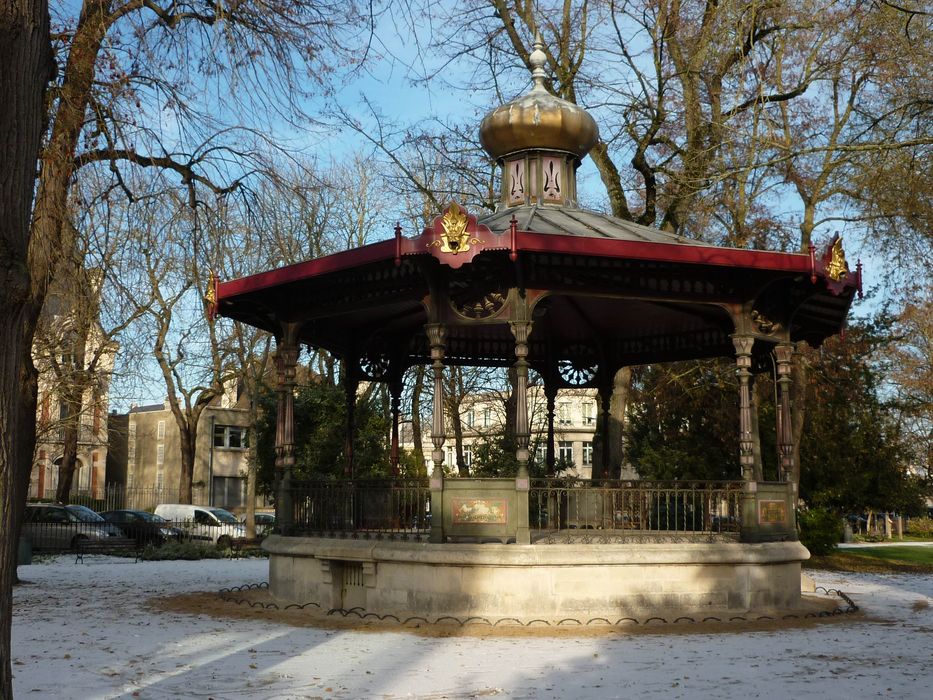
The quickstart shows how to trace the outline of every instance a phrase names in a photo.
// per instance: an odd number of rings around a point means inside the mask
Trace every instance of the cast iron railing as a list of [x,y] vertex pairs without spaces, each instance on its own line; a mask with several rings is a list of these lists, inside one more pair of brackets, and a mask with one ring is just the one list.
[[531,529],[553,531],[581,529],[682,532],[687,533],[705,533],[738,532],[740,528],[743,485],[742,481],[692,482],[623,481],[594,482],[558,478],[533,480],[529,497],[529,524]]
[[[742,481],[692,482],[621,481],[589,482],[584,479],[533,479],[529,495],[529,524],[532,531],[595,530],[618,530],[648,532],[707,533],[739,533],[744,485]],[[427,479],[389,479],[385,480],[321,480],[294,482],[291,491],[294,516],[293,525],[283,534],[337,537],[376,537],[383,536],[425,539],[431,530],[431,495]]]
[[322,480],[293,482],[291,492],[294,515],[293,525],[285,534],[335,536],[385,534],[409,537],[427,536],[431,525],[430,492],[428,479],[410,479],[358,480]]

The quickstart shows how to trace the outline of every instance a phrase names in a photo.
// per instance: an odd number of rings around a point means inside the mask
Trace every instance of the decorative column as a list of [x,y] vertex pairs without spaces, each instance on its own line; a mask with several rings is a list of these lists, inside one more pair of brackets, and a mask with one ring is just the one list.
[[792,344],[778,344],[774,350],[777,368],[778,402],[778,408],[776,412],[776,427],[780,473],[780,481],[789,482],[795,472],[794,465],[794,448],[791,397],[791,373],[794,348]]
[[432,439],[433,448],[432,455],[433,467],[430,479],[431,503],[431,531],[429,542],[444,542],[443,527],[444,444],[446,436],[445,431],[444,396],[443,372],[444,366],[443,361],[445,354],[446,328],[441,324],[434,323],[425,326],[430,346],[434,381],[433,394]]
[[528,386],[528,339],[532,329],[532,323],[528,321],[510,322],[511,329],[515,339],[516,371],[516,380],[514,391],[516,402],[515,434],[518,468],[515,484],[515,510],[510,519],[514,518],[517,545],[530,545],[529,509],[530,479],[528,469],[530,434],[527,394]]
[[285,324],[284,333],[276,340],[277,346],[274,359],[277,376],[277,412],[275,454],[275,463],[276,521],[280,532],[287,534],[294,524],[294,512],[292,504],[291,481],[295,461],[294,452],[294,389],[296,381],[296,369],[299,350],[295,338],[297,327],[293,324]]
[[732,339],[736,350],[736,371],[739,382],[739,458],[743,479],[749,482],[754,481],[755,475],[751,411],[752,413],[750,382],[751,384],[752,349],[754,342],[754,337],[734,335]]
[[547,433],[546,456],[546,470],[548,475],[553,475],[555,470],[555,450],[554,437],[555,437],[554,424],[557,389],[554,381],[545,384],[545,392],[547,411]]
[[345,475],[347,479],[354,479],[354,438],[356,430],[355,411],[356,400],[359,384],[359,380],[355,372],[355,360],[351,368],[351,360],[344,359],[344,374],[343,381],[345,393],[346,411],[345,442]]
[[392,474],[395,478],[399,476],[399,429],[400,407],[402,388],[402,383],[401,379],[394,379],[389,382],[389,388],[391,400],[391,414],[392,418],[391,437],[391,458]]
[[527,361],[528,349],[528,340],[532,327],[531,321],[510,322],[511,329],[515,340],[515,353],[516,385],[514,389],[516,400],[515,433],[516,445],[516,457],[518,464],[518,480],[527,480],[529,476],[528,468],[530,435],[527,399],[528,375],[529,366]]

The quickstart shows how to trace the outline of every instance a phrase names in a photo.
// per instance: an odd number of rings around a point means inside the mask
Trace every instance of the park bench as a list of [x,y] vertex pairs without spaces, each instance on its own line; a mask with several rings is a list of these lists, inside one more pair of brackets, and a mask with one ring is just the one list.
[[262,542],[264,538],[259,537],[255,538],[235,538],[231,540],[230,554],[230,558],[240,558],[248,553],[260,551]]
[[76,558],[75,563],[83,562],[83,555],[88,554],[114,554],[118,553],[133,554],[137,563],[141,554],[141,547],[135,538],[123,537],[109,537],[105,539],[98,539],[80,538],[75,546]]

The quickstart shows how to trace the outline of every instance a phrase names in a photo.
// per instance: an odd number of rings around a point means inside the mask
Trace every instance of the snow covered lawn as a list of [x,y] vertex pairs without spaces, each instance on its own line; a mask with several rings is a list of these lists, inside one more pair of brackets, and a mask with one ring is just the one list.
[[204,698],[225,699],[346,698],[632,698],[636,697],[731,698],[925,698],[933,698],[933,576],[880,576],[816,573],[816,584],[847,591],[868,616],[804,628],[747,631],[737,622],[731,634],[615,634],[568,637],[424,637],[397,631],[369,632],[293,627],[271,622],[152,611],[147,605],[149,598],[266,581],[267,561],[261,559],[182,562],[139,562],[96,555],[76,565],[72,556],[20,568],[21,577],[30,583],[14,588],[13,660],[16,698]]

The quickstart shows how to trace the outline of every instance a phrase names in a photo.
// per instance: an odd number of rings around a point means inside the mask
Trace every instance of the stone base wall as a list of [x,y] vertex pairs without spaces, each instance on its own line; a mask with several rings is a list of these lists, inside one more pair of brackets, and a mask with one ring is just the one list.
[[604,617],[613,622],[624,616],[642,620],[652,616],[739,614],[793,610],[800,606],[800,564],[810,556],[799,542],[619,545],[557,545],[441,544],[356,541],[270,536],[262,545],[270,555],[270,592],[280,603],[318,603],[323,609],[359,607],[378,614],[419,615],[432,620],[443,616],[558,620]]

